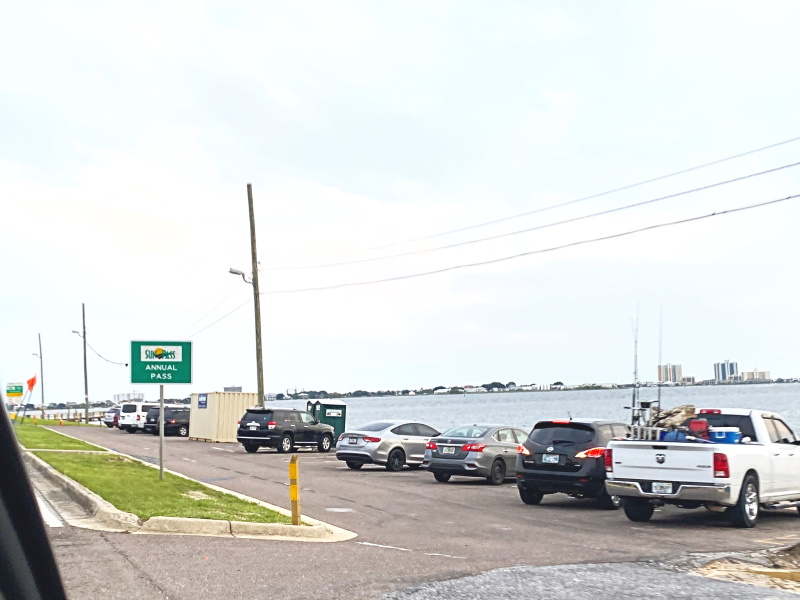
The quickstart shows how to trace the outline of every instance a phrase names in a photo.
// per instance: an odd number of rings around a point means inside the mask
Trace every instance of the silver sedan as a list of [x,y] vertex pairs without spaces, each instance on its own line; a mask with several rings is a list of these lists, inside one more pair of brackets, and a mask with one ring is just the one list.
[[429,426],[421,423],[404,421],[375,421],[356,429],[347,431],[338,438],[336,458],[345,462],[350,469],[359,469],[365,464],[385,465],[386,470],[399,472],[406,463],[410,468],[419,468],[422,464],[427,443],[441,432]]
[[436,480],[440,482],[447,482],[454,475],[485,477],[491,484],[500,485],[507,478],[515,477],[517,448],[528,436],[527,432],[516,427],[505,425],[486,425],[474,424],[454,427],[436,438],[431,439],[426,448],[423,466],[433,473]]

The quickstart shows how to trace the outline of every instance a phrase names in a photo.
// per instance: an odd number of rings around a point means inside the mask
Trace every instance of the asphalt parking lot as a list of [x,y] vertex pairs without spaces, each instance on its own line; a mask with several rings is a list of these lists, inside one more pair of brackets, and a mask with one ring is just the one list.
[[[248,597],[257,590],[285,594],[289,597],[374,598],[391,591],[505,567],[669,560],[690,553],[760,550],[800,542],[800,516],[795,509],[765,513],[756,529],[733,529],[722,514],[664,506],[649,523],[631,523],[621,511],[602,511],[593,500],[576,500],[563,495],[547,496],[539,507],[523,505],[512,482],[493,487],[480,479],[454,478],[448,483],[437,483],[429,472],[405,470],[396,474],[370,465],[352,472],[331,453],[300,450],[301,505],[304,514],[358,533],[356,539],[336,544],[148,536],[83,532],[72,533],[81,545],[113,544],[122,552],[169,597],[195,597],[184,593],[199,576],[211,598],[227,590],[229,597]],[[288,456],[267,449],[248,455],[239,444],[212,444],[171,437],[165,439],[165,467],[191,477],[288,508]],[[158,437],[139,433],[133,436],[115,429],[66,427],[64,433],[152,462],[158,459]],[[67,559],[66,547],[59,547],[58,535],[66,542],[70,532],[59,532],[54,539],[60,564]],[[257,575],[268,565],[269,583]],[[172,577],[163,568],[166,563],[176,566]],[[173,557],[184,557],[177,565]]]

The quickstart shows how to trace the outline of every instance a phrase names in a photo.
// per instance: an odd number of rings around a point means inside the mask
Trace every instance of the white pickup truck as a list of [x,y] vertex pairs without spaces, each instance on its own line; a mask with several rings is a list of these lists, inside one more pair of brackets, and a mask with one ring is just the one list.
[[706,409],[698,410],[698,418],[706,419],[710,427],[737,427],[742,435],[740,443],[715,443],[691,441],[613,440],[607,446],[605,460],[607,475],[606,487],[609,495],[621,497],[626,516],[633,521],[649,521],[657,505],[672,504],[685,508],[705,507],[716,512],[727,512],[735,526],[754,527],[761,509],[800,508],[800,442],[779,415],[766,411],[743,409]]

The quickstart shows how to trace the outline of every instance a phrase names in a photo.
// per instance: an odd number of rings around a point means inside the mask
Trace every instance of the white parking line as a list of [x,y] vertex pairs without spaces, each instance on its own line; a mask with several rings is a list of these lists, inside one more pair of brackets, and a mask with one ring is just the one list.
[[63,523],[58,516],[41,497],[37,493],[36,497],[40,512],[46,525],[54,528],[59,527],[63,527]]
[[232,453],[236,451],[224,448],[212,447],[213,450],[216,450],[230,452]]
[[368,542],[357,542],[355,543],[367,546],[383,548],[387,549],[391,549],[408,552],[412,552],[411,550],[403,548],[386,545],[382,545]]
[[342,513],[350,512],[354,512],[354,510],[349,508],[339,508],[334,507],[330,508],[326,508],[325,510],[329,512]]
[[426,556],[436,556],[449,558],[456,559],[465,559],[465,557],[461,557],[444,554],[436,553],[425,553]]
[[198,461],[188,458],[184,457],[183,460],[184,460],[195,463]]

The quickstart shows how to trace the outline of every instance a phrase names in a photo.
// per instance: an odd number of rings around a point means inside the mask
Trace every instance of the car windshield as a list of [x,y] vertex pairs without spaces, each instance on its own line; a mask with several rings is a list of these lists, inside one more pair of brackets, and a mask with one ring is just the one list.
[[158,417],[160,412],[160,408],[152,408],[148,410],[147,414],[147,418],[156,418]]
[[557,446],[560,445],[570,445],[587,443],[593,440],[595,434],[594,429],[586,425],[571,423],[560,423],[547,422],[537,424],[529,437],[530,441],[536,444]]
[[471,438],[483,438],[489,429],[490,428],[474,425],[470,425],[466,426],[457,426],[441,434],[441,436],[446,437]]
[[131,413],[136,412],[136,405],[132,404],[128,405],[124,405],[122,408],[122,412],[125,413]]
[[274,420],[274,413],[270,411],[268,412],[252,412],[248,411],[242,418],[241,421],[242,425],[249,423],[254,421],[260,424],[268,423]]
[[371,422],[356,429],[359,431],[381,431],[390,427],[395,423],[389,422]]

